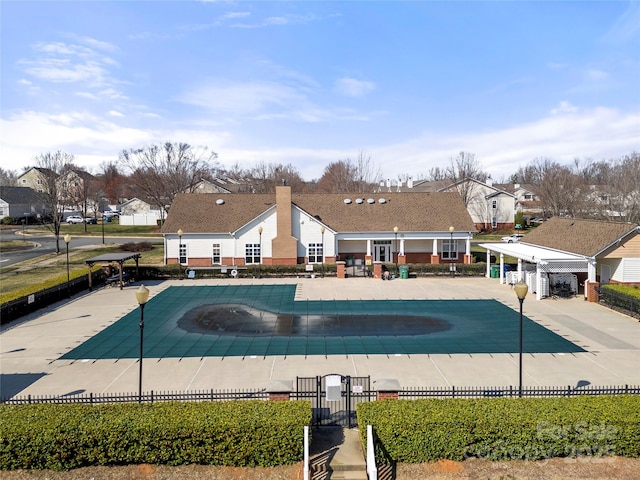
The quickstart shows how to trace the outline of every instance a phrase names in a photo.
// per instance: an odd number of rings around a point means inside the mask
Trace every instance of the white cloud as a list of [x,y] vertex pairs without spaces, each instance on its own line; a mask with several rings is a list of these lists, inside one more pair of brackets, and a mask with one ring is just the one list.
[[553,108],[550,112],[554,115],[566,113],[572,113],[577,111],[578,109],[569,102],[567,101],[561,101],[558,107]]
[[121,118],[125,116],[125,115],[118,111],[114,110],[111,110],[107,113],[111,116],[115,117],[119,117]]
[[375,83],[368,81],[364,81],[353,78],[342,78],[337,80],[336,81],[334,87],[335,91],[343,95],[355,97],[359,97],[372,92],[375,88]]

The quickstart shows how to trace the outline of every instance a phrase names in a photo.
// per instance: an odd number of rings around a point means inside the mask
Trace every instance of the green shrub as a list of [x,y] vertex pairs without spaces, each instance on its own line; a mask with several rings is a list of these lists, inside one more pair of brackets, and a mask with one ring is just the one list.
[[358,420],[361,432],[366,432],[366,425],[372,425],[377,439],[376,456],[381,463],[397,462],[418,463],[447,459],[459,461],[472,457],[499,460],[519,459],[536,460],[554,457],[597,456],[612,455],[640,457],[640,396],[580,396],[571,398],[521,399],[494,398],[490,399],[430,399],[410,401],[396,400],[362,403],[357,406]]
[[201,464],[229,466],[271,466],[292,464],[301,460],[303,453],[303,426],[311,423],[311,409],[308,402],[292,402],[238,401],[239,402],[163,403],[148,404],[70,405],[45,404],[16,406],[6,405],[0,406],[0,469],[42,469],[65,470],[91,465],[164,464],[168,465]]

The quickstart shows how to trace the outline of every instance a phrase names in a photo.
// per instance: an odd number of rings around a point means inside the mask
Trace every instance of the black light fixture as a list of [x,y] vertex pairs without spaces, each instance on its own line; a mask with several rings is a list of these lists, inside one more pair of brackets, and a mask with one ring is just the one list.
[[105,215],[103,210],[101,218],[102,232],[102,244],[106,243],[105,242],[105,232],[104,227],[105,229]]
[[262,239],[263,227],[261,226],[260,225],[258,229],[259,237],[259,278],[261,278],[261,274],[262,254]]
[[71,237],[69,233],[64,236],[64,240],[66,244],[66,258],[67,280],[67,297],[70,298],[70,278],[69,257],[69,244],[71,240]]
[[398,264],[397,242],[398,227],[394,225],[393,232],[394,230],[395,239],[395,243],[394,247],[396,272],[396,276],[399,277]]
[[181,256],[182,247],[182,243],[181,239],[183,234],[183,230],[180,228],[177,232],[179,238],[178,251],[177,264],[178,262],[179,276],[178,274],[179,280],[182,280]]
[[141,285],[134,295],[136,295],[136,299],[140,307],[140,319],[139,323],[140,339],[139,363],[139,367],[138,400],[140,404],[142,400],[142,376],[143,354],[143,348],[144,316],[144,308],[148,300],[149,296],[149,290],[143,285]]
[[450,271],[450,276],[453,277],[455,273],[455,265],[453,262],[452,254],[453,238],[453,234],[455,230],[456,229],[452,226],[449,227],[450,237],[449,249]]
[[522,397],[522,365],[523,343],[523,303],[526,296],[528,292],[528,285],[523,281],[521,280],[514,285],[514,289],[520,305],[519,312],[519,391],[519,397]]

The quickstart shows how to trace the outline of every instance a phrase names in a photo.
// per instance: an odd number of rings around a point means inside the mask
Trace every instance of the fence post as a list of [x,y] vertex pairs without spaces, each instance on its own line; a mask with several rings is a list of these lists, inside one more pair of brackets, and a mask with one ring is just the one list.
[[293,381],[285,380],[271,380],[265,389],[268,394],[268,401],[289,401],[291,394],[293,391]]

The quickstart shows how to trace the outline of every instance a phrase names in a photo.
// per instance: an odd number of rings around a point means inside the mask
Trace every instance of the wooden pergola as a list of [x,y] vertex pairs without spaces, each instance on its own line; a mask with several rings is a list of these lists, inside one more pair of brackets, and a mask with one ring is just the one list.
[[136,279],[138,276],[139,257],[141,257],[141,253],[112,253],[110,254],[105,254],[88,259],[84,262],[88,265],[88,273],[89,289],[92,290],[92,278],[91,271],[93,266],[97,263],[118,263],[119,267],[119,271],[118,278],[120,289],[123,289],[123,265],[127,260],[134,259],[136,264]]

